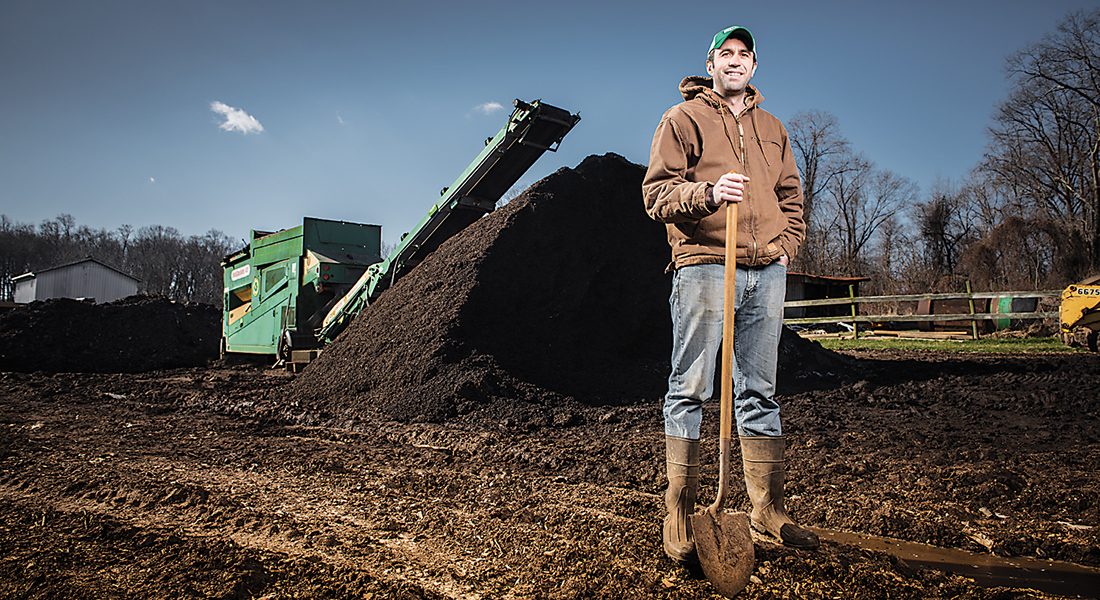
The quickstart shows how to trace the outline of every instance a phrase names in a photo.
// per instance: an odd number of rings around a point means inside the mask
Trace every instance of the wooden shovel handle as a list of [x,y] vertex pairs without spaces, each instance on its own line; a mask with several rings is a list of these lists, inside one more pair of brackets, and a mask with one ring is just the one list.
[[733,385],[732,379],[733,375],[732,363],[734,355],[734,320],[736,289],[736,255],[738,204],[730,201],[727,205],[726,224],[726,243],[725,254],[722,362],[720,439],[731,440],[732,432]]
[[716,514],[722,510],[725,501],[729,472],[729,458],[732,440],[733,402],[734,314],[736,291],[736,258],[738,203],[730,202],[726,204],[726,220],[723,327],[721,375],[720,416],[719,442],[720,446],[719,459],[719,484],[716,500],[709,510]]

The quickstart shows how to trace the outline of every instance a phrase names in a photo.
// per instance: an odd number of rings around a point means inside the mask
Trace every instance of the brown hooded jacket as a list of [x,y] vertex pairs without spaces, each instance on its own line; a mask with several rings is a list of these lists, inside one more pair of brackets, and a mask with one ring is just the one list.
[[733,171],[751,178],[740,206],[736,257],[739,265],[760,266],[771,263],[784,254],[793,260],[805,236],[801,183],[786,130],[777,118],[760,107],[764,97],[751,85],[747,89],[745,110],[735,116],[725,101],[712,88],[712,79],[708,77],[688,77],[681,82],[680,89],[685,101],[669,109],[661,119],[653,139],[649,166],[641,188],[647,212],[653,219],[665,223],[672,252],[671,270],[690,265],[724,263],[725,215],[707,202],[710,190],[723,174]]

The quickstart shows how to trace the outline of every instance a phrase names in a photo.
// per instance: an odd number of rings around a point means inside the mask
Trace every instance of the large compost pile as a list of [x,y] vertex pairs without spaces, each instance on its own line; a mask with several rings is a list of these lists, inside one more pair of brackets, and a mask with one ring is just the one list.
[[[357,420],[374,417],[404,421],[440,421],[486,408],[498,412],[502,422],[553,424],[563,418],[540,408],[572,403],[611,405],[661,397],[666,385],[671,338],[668,305],[671,277],[663,271],[670,257],[663,226],[646,217],[639,189],[645,169],[613,154],[590,156],[574,169],[562,169],[538,182],[506,206],[453,237],[371,306],[290,388],[289,410],[308,420]],[[792,334],[784,337],[781,368],[787,381],[805,383],[806,378],[834,377],[843,360]]]
[[176,303],[164,298],[138,295],[103,304],[61,298],[32,303],[0,315],[0,371],[131,373],[160,369],[205,365],[211,359],[217,357],[220,332],[220,312],[212,306]]

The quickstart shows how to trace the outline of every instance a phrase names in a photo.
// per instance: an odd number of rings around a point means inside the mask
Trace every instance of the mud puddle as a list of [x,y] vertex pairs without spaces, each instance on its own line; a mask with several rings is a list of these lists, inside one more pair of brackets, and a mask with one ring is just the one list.
[[1053,594],[1090,598],[1100,597],[1100,570],[1066,562],[1019,557],[1007,558],[882,537],[811,527],[823,540],[868,550],[884,552],[900,559],[911,567],[940,570],[971,578],[980,585],[991,587],[1029,588]]

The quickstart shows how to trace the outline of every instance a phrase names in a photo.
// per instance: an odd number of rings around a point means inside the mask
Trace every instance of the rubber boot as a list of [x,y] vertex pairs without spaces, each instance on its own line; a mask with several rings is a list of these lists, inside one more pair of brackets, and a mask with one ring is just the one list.
[[753,507],[750,519],[753,529],[782,541],[785,546],[806,549],[815,549],[821,544],[814,533],[796,524],[785,511],[784,500],[785,468],[784,458],[785,438],[781,436],[744,436],[740,439],[747,490]]
[[699,479],[699,441],[671,436],[666,436],[666,467],[669,484],[665,497],[665,502],[668,513],[663,522],[663,543],[666,554],[673,560],[680,563],[691,563],[697,560],[690,519],[694,511]]

